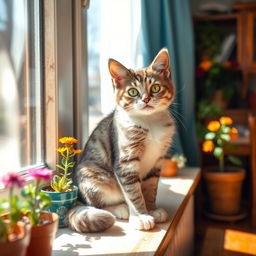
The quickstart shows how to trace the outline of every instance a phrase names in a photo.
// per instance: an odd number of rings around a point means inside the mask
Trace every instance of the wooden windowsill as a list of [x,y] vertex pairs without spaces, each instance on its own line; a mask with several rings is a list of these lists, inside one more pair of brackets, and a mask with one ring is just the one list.
[[113,255],[117,256],[126,255],[156,255],[158,256],[163,255],[168,246],[171,241],[176,228],[183,214],[183,212],[200,179],[200,172],[199,168],[184,168],[178,172],[178,176],[171,178],[161,178],[159,183],[157,201],[157,205],[167,210],[170,216],[168,222],[156,225],[155,229],[148,231],[139,231],[132,228],[127,221],[116,221],[115,225],[106,231],[98,233],[82,234],[76,233],[66,228],[59,229],[56,236],[53,247],[53,256],[93,255]]

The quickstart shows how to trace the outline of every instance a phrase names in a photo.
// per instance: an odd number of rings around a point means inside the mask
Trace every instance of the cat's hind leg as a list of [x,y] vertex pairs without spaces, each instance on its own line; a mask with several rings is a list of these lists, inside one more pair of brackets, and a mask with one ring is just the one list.
[[104,207],[103,209],[108,211],[112,213],[116,218],[126,220],[129,218],[129,210],[127,204],[123,203],[115,205],[113,205]]

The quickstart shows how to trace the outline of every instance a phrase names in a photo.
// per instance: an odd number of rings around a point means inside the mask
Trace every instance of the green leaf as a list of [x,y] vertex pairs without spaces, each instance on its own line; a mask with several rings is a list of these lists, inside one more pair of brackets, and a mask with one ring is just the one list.
[[59,192],[58,185],[56,183],[52,182],[51,185],[52,188],[55,192]]
[[223,132],[223,133],[227,134],[230,130],[230,127],[226,127],[228,126],[222,128]]
[[214,156],[219,159],[223,154],[223,149],[220,147],[215,147],[214,151],[213,152]]
[[205,140],[213,140],[215,137],[216,136],[215,133],[211,132],[208,132],[205,136]]
[[223,140],[228,141],[230,141],[230,135],[228,134],[221,134],[220,136]]
[[217,139],[217,144],[220,146],[222,146],[222,139]]
[[62,158],[61,162],[63,166],[66,166],[66,158]]
[[9,202],[5,199],[1,199],[0,202],[0,214],[3,213],[7,212],[9,209]]
[[66,184],[66,178],[67,177],[63,176],[60,181],[59,184],[59,185],[62,191],[64,185]]
[[68,164],[67,167],[74,167],[75,166],[75,162],[72,162]]
[[57,175],[54,175],[52,179],[55,184],[59,184],[59,183],[61,179],[61,177]]
[[228,160],[234,164],[237,165],[241,166],[242,165],[242,161],[237,157],[230,155],[226,157],[228,158]]
[[64,171],[65,170],[64,167],[58,164],[56,164],[56,168],[57,166],[58,168],[63,170]]

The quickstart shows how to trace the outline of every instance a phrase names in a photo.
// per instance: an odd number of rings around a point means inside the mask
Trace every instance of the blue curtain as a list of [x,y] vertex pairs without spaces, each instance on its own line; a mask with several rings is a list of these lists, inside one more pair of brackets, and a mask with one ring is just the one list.
[[199,166],[199,154],[195,130],[194,103],[195,98],[194,83],[194,53],[192,19],[190,11],[189,0],[141,0],[142,16],[142,45],[143,61],[145,65],[149,65],[161,48],[166,47],[168,48],[170,56],[172,76],[176,86],[176,98],[175,102],[171,108],[171,111],[176,118],[177,130],[172,147],[172,151],[176,153],[183,153],[187,158],[189,166]]

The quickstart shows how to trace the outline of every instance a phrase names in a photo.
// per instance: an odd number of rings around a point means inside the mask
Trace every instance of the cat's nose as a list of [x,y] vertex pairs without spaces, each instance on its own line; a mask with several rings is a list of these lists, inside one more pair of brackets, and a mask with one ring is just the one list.
[[151,97],[147,97],[142,100],[146,103],[148,103],[150,101]]

